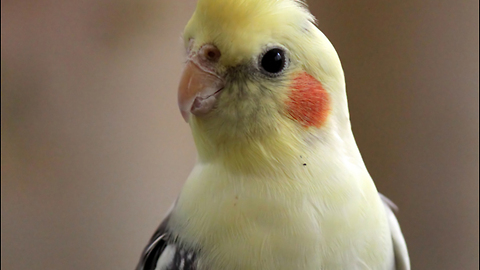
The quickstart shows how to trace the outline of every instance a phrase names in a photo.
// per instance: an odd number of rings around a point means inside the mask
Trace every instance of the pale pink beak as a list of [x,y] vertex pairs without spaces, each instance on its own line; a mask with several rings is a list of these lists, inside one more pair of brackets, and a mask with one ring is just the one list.
[[189,56],[179,84],[178,93],[178,104],[182,115],[186,122],[188,122],[191,114],[198,116],[204,115],[208,113],[214,108],[217,98],[224,86],[224,80],[214,72],[214,67],[220,56],[220,51],[213,45],[208,44],[199,49],[198,53],[193,53]]

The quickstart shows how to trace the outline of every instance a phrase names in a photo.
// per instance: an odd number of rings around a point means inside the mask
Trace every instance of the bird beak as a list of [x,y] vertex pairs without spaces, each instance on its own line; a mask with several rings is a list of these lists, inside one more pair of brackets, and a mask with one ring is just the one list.
[[187,62],[180,81],[178,92],[178,105],[184,119],[188,124],[191,113],[197,116],[205,115],[212,110],[219,94],[225,85],[223,79],[214,72],[206,68],[199,64],[196,58],[190,58]]

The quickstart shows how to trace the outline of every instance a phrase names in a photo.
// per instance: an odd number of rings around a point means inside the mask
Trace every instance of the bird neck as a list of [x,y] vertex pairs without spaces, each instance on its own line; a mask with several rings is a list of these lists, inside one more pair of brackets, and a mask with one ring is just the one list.
[[308,166],[325,166],[328,159],[338,160],[343,155],[349,155],[364,165],[350,131],[346,132],[351,136],[339,136],[336,130],[332,130],[335,123],[327,123],[323,129],[306,129],[291,122],[286,121],[260,136],[239,136],[233,137],[219,130],[212,130],[199,119],[192,119],[191,124],[192,132],[198,153],[198,162],[205,164],[216,164],[235,174],[245,174],[266,176],[271,175],[278,175],[279,171],[287,169],[295,175],[296,169],[292,171],[291,167],[302,171]]
[[234,173],[240,173],[259,174],[263,175],[275,172],[279,166],[286,166],[294,162],[303,153],[304,143],[298,131],[294,125],[279,125],[274,128],[263,128],[255,133],[245,134],[233,132],[225,128],[219,127],[213,130],[209,124],[201,119],[196,118],[191,120],[191,129],[198,153],[198,162],[217,164]]

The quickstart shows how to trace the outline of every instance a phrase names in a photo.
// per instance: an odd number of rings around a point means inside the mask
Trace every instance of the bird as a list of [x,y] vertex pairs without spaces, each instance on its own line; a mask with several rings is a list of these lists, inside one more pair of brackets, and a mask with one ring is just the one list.
[[177,199],[143,251],[136,270],[403,270],[410,270],[410,262],[406,244],[394,211],[394,204],[378,192],[359,151],[352,132],[348,108],[344,73],[338,55],[330,41],[317,27],[317,23],[304,1],[294,0],[198,0],[195,11],[185,28],[182,39],[186,54],[186,61],[178,89],[178,104],[181,115],[190,127],[197,151],[197,160]]

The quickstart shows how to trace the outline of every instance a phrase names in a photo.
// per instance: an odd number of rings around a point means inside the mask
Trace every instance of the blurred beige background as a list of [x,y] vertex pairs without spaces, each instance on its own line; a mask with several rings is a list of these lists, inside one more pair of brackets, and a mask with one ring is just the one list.
[[[183,121],[176,107],[176,87],[182,67],[183,55],[180,39],[182,30],[195,6],[194,0],[172,1],[135,1],[101,0],[67,1],[43,0],[1,0],[1,266],[2,270],[133,269],[146,242],[177,195],[195,160],[195,151],[187,125]],[[309,4],[321,28],[336,47],[344,65],[354,132],[366,163],[380,190],[398,204],[400,210],[398,214],[409,248],[414,269],[478,269],[479,207],[478,127],[479,115],[479,45],[478,0],[411,0],[399,1],[311,0]]]

